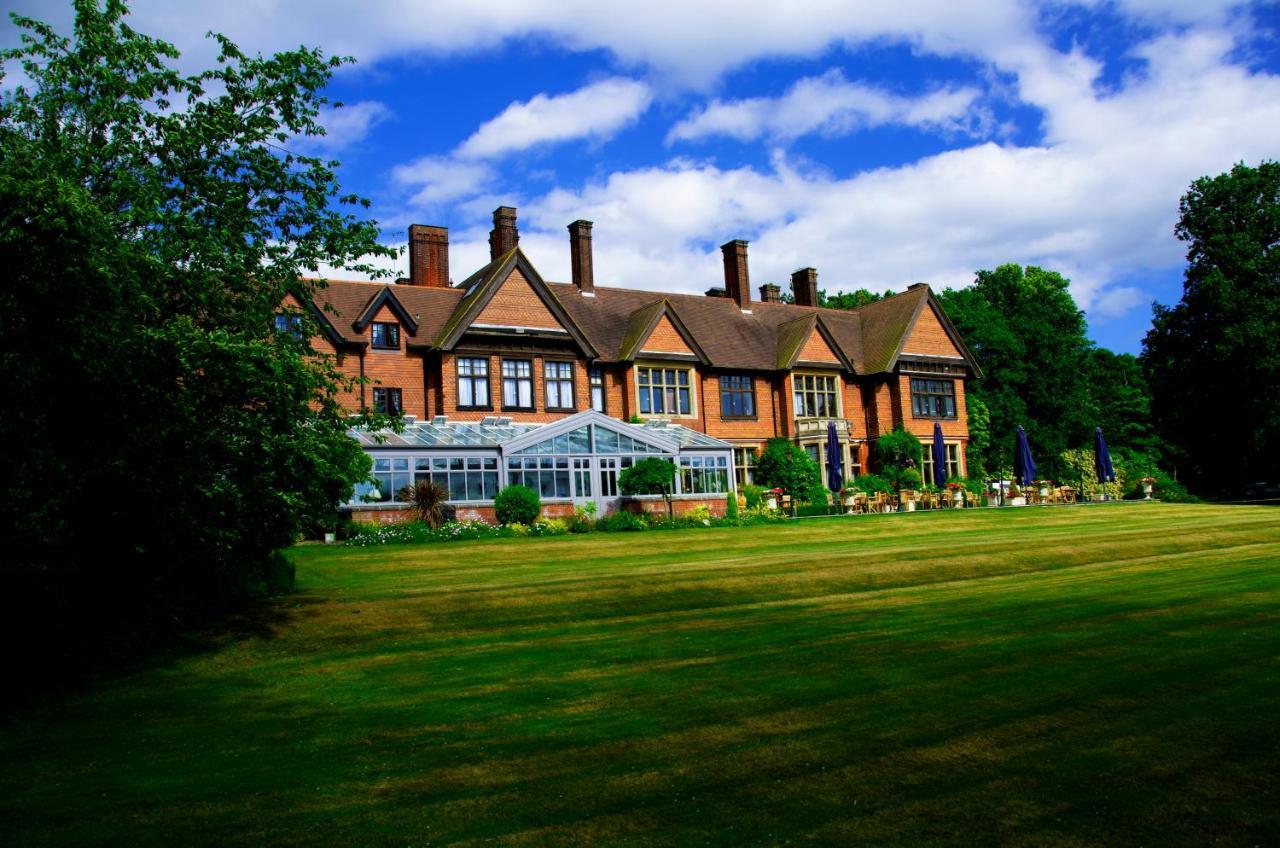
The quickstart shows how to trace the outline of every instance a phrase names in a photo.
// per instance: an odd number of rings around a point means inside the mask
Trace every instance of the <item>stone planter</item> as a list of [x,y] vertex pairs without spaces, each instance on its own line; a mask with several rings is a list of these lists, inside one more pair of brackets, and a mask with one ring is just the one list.
[[1142,486],[1142,490],[1144,494],[1144,499],[1152,499],[1153,484],[1144,483]]
[[336,543],[336,533],[332,532],[326,532],[324,535],[324,544],[332,544]]
[[1048,487],[1042,487],[1038,490],[1039,494],[1042,498],[1048,496],[1049,492]]
[[1025,496],[1010,497],[1007,500],[1008,505],[1013,506],[1026,506],[1027,502]]
[[1096,502],[1105,502],[1109,500],[1109,496],[1104,493],[1096,493],[1093,497]]
[[778,509],[776,496],[770,495],[765,497],[764,502],[767,509],[774,510]]
[[987,495],[984,499],[984,505],[988,507],[994,507],[1000,505],[1000,501],[998,497],[993,495]]

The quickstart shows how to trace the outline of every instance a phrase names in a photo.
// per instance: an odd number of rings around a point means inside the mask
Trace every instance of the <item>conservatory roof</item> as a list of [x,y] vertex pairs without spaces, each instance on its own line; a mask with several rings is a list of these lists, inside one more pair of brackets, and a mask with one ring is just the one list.
[[630,424],[592,410],[587,410],[548,424],[516,423],[510,417],[489,416],[479,421],[449,421],[445,415],[421,420],[405,415],[405,428],[399,434],[387,429],[372,431],[362,428],[351,428],[348,432],[363,447],[372,449],[519,448],[592,424],[604,428],[666,452],[686,450],[731,450],[732,445],[686,427],[662,419],[639,424]]

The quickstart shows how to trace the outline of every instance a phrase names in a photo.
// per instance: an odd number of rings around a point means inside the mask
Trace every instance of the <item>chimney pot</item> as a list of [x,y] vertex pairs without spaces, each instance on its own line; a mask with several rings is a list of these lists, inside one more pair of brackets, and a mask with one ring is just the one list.
[[499,258],[514,249],[518,244],[517,214],[515,207],[501,206],[494,210],[493,217],[494,226],[490,234],[491,260]]
[[814,307],[818,306],[817,271],[812,266],[796,270],[791,277],[791,282],[795,305]]
[[444,288],[450,286],[449,271],[449,250],[448,229],[444,227],[419,225],[409,226],[409,273],[408,284],[416,286]]
[[584,294],[594,294],[592,236],[592,222],[580,219],[568,225],[570,237],[572,276],[574,285]]
[[728,294],[725,288],[721,287],[711,287],[706,290],[705,294],[707,297],[724,298],[728,297]]
[[725,287],[729,297],[736,301],[741,310],[750,312],[751,298],[747,251],[748,241],[738,239],[728,242],[721,246],[724,261]]
[[760,286],[760,298],[762,302],[773,303],[777,303],[781,302],[780,287],[776,284],[768,283]]

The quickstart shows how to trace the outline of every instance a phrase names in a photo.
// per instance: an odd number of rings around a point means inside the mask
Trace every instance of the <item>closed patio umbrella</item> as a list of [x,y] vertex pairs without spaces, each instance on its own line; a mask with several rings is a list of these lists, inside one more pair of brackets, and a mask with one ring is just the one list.
[[1098,480],[1102,483],[1116,482],[1116,477],[1107,445],[1101,427],[1095,427],[1095,468]]
[[945,487],[948,481],[946,465],[946,448],[940,423],[935,422],[932,445],[932,454],[934,485],[939,488]]
[[829,421],[828,425],[826,453],[827,469],[827,485],[830,490],[838,493],[844,486],[842,459],[842,453],[834,421]]
[[1036,465],[1031,454],[1027,437],[1023,427],[1019,425],[1016,432],[1014,472],[1015,481],[1022,487],[1029,487],[1036,474]]

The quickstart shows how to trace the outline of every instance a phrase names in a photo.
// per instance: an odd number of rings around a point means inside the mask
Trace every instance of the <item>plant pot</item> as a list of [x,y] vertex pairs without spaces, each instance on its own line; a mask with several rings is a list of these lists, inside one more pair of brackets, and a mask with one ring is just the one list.
[[336,543],[336,532],[325,532],[324,535],[324,544],[332,544]]
[[1152,499],[1153,484],[1142,484],[1142,490],[1144,494],[1144,499]]
[[1040,497],[1047,497],[1049,493],[1048,487],[1042,487],[1038,490]]
[[767,496],[764,501],[766,508],[772,510],[777,510],[777,500],[775,496]]
[[1010,497],[1007,502],[1011,506],[1025,506],[1028,504],[1025,496]]
[[842,504],[847,507],[851,507],[854,505],[855,501],[854,497],[851,495],[847,495],[842,500]]
[[1000,501],[998,497],[989,495],[984,498],[984,505],[988,507],[994,507],[1000,505]]

